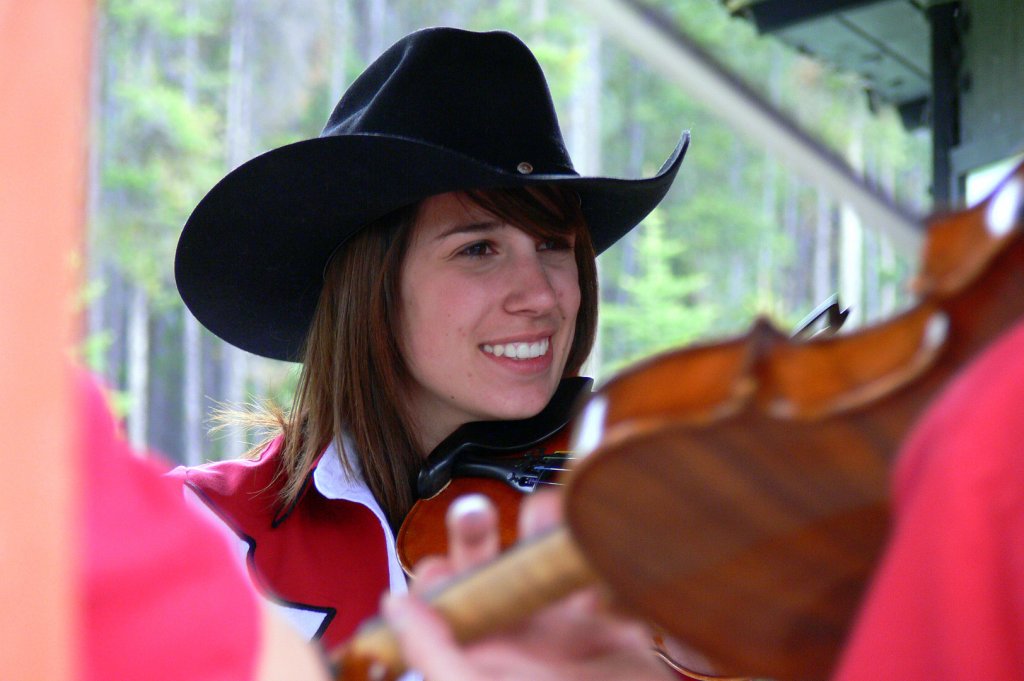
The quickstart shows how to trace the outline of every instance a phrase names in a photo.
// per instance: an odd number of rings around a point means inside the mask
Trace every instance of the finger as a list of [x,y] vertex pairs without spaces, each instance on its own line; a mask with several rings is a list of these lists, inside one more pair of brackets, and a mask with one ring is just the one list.
[[418,562],[414,569],[410,588],[413,593],[421,595],[440,584],[452,578],[456,572],[448,558],[443,556],[430,556]]
[[446,517],[450,563],[455,571],[460,572],[470,569],[490,560],[498,554],[500,543],[497,511],[490,499],[480,493],[460,497],[449,507]]
[[547,639],[557,639],[561,644],[568,644],[575,649],[575,639],[579,638],[586,639],[592,635],[592,627],[598,623],[603,616],[596,604],[597,600],[592,589],[587,589],[575,593],[554,603],[535,615],[526,622],[520,633],[537,644],[543,643]]
[[640,623],[611,613],[605,606],[603,597],[598,589],[586,589],[563,599],[535,617],[533,623],[534,629],[529,633],[532,639],[541,636],[556,636],[566,654],[575,657],[585,657],[613,651],[642,651],[648,656],[653,640],[647,627]]
[[562,495],[553,490],[542,490],[525,497],[520,508],[518,527],[519,537],[528,537],[536,535],[558,524],[562,517]]
[[383,599],[381,610],[384,617],[396,635],[407,665],[423,674],[425,679],[440,679],[446,681],[471,681],[470,671],[463,654],[456,644],[449,627],[438,614],[417,598],[404,595],[388,595]]

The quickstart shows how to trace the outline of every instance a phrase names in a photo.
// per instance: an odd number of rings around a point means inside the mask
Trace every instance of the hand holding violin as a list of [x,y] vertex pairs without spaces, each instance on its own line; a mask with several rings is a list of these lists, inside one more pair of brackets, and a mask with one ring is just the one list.
[[[479,681],[495,679],[571,679],[591,680],[614,679],[661,680],[673,678],[667,667],[651,652],[651,633],[641,624],[623,619],[608,611],[598,590],[593,588],[572,595],[509,629],[470,645],[458,646],[446,622],[416,595],[389,597],[384,603],[384,615],[397,634],[405,659],[428,678],[452,681]],[[472,496],[456,502],[448,516],[448,555],[431,557],[420,562],[415,569],[414,594],[420,594],[459,573],[476,567],[496,555],[499,548],[497,514],[484,496]],[[532,536],[560,521],[560,502],[556,494],[538,493],[525,498],[518,527],[521,536]]]

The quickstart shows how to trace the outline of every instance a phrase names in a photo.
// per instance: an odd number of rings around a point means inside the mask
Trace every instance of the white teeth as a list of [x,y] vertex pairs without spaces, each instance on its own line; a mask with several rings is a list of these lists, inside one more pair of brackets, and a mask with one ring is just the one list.
[[484,344],[483,350],[498,357],[507,357],[513,359],[530,359],[542,356],[547,352],[549,345],[549,339],[546,338],[540,341],[532,343],[509,343],[501,345],[494,345]]

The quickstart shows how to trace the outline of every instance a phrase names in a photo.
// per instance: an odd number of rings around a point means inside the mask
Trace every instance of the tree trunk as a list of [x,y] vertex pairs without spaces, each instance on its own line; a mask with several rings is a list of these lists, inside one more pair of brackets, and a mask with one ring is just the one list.
[[347,58],[348,48],[354,32],[352,28],[353,16],[350,4],[351,0],[333,0],[331,8],[332,26],[332,32],[330,66],[330,101],[335,101],[340,97],[348,83],[347,70]]
[[843,205],[840,212],[840,291],[850,309],[850,313],[847,323],[853,329],[862,324],[865,318],[863,307],[862,245],[863,247],[862,228],[858,215],[847,205]]
[[[200,382],[204,389],[204,393],[199,397],[200,411],[203,418],[211,410],[215,408],[224,391],[223,387],[224,375],[223,364],[225,360],[222,355],[230,347],[212,334],[201,333],[199,342],[200,348],[200,355],[199,360],[201,377]],[[224,459],[223,445],[226,438],[220,437],[214,438],[206,437],[204,432],[203,456],[208,459]]]
[[866,228],[862,233],[863,245],[862,249],[863,257],[862,269],[863,273],[863,301],[864,315],[862,319],[863,323],[872,323],[878,319],[880,312],[880,283],[881,273],[879,267],[879,241],[880,231]]
[[762,188],[762,213],[766,227],[761,236],[756,265],[756,288],[757,308],[759,313],[772,313],[775,279],[774,236],[778,228],[776,212],[777,192],[777,164],[774,158],[766,155],[764,159],[765,169]]
[[568,145],[576,170],[582,175],[600,175],[602,165],[601,148],[601,95],[603,84],[603,72],[601,54],[602,44],[600,31],[593,27],[585,27],[583,31],[582,40],[585,52],[581,67],[574,80],[575,87],[571,96],[570,130]]
[[[130,410],[126,420],[129,440],[138,450],[145,450],[148,446],[149,385],[150,357],[150,337],[149,300],[142,281],[128,281],[130,294],[127,325],[127,363],[126,380],[130,405]],[[136,54],[140,63],[139,78],[141,84],[151,86],[155,80],[157,61],[155,54],[156,48],[156,36],[153,27],[144,26],[140,33]],[[143,157],[147,150],[137,148],[134,153]]]
[[[98,234],[98,220],[102,192],[101,171],[104,145],[100,133],[101,122],[106,120],[103,82],[104,54],[106,24],[104,12],[95,12],[91,61],[92,69],[89,92],[89,110],[92,114],[89,123],[87,143],[87,173],[85,243],[86,282],[90,284],[103,282],[103,258],[100,253]],[[103,331],[106,327],[102,298],[103,292],[99,291],[97,298],[88,301],[85,323],[85,333],[87,338]]]
[[[193,466],[203,462],[203,432],[201,362],[202,364],[200,324],[183,304],[181,308],[182,322],[182,360],[183,366],[181,391],[182,423],[182,460],[185,465]],[[183,86],[186,100],[191,107],[198,106],[196,76],[200,66],[198,55],[198,37],[191,29],[185,36]],[[186,0],[184,11],[187,20],[191,25],[198,17],[197,0]]]
[[[886,232],[878,231],[878,252],[880,276],[879,314],[883,318],[888,318],[894,311],[897,304],[897,284],[895,275],[896,263],[895,252]],[[882,187],[889,196],[895,196],[896,180],[895,169],[887,158],[882,161],[879,172],[879,178]]]
[[[638,115],[636,104],[642,100],[642,78],[633,78],[630,82],[630,91],[625,106],[625,117],[624,126],[628,143],[628,158],[625,172],[628,177],[640,177],[643,172],[643,163],[645,151],[646,130]],[[620,283],[637,274],[637,253],[636,242],[638,230],[630,230],[615,247],[619,250],[619,276],[613,280],[601,279],[602,298],[618,305],[626,305],[629,301],[629,294]],[[613,358],[621,358],[629,351],[621,329],[603,329],[610,332],[611,338],[606,338],[603,347],[608,349]],[[642,71],[642,65],[637,58],[630,56],[628,60],[629,68],[637,72]]]
[[549,12],[548,0],[532,0],[530,7],[530,22],[535,26],[540,26],[547,20]]
[[[772,155],[764,155],[765,168],[763,176],[762,195],[762,213],[766,227],[762,236],[756,268],[756,284],[757,308],[759,312],[770,314],[774,312],[776,293],[774,289],[776,280],[775,236],[779,232],[777,207],[778,197],[778,164]],[[778,105],[781,98],[782,65],[777,51],[773,51],[768,78],[768,95],[771,102]]]
[[813,276],[812,283],[813,297],[815,301],[822,301],[835,292],[831,270],[832,260],[832,207],[830,197],[821,189],[817,193],[813,258]]
[[806,306],[809,274],[806,268],[809,258],[806,240],[802,239],[800,233],[800,218],[799,203],[800,181],[795,175],[789,172],[785,187],[785,195],[783,200],[782,231],[786,239],[793,246],[794,260],[785,269],[791,274],[782,281],[782,308],[785,313],[797,312],[801,316]]
[[251,96],[251,75],[246,67],[252,26],[252,0],[234,0],[234,9],[230,31],[229,78],[226,112],[226,161],[229,168],[233,169],[247,159],[250,146],[251,118],[250,114]]
[[[749,277],[750,265],[743,248],[737,243],[730,253],[726,254],[724,260],[725,284],[724,291],[707,291],[705,299],[714,304],[721,304],[722,310],[737,311],[742,309],[750,289]],[[747,148],[740,139],[734,136],[731,145],[728,179],[730,196],[738,197],[744,195],[746,188],[744,184],[743,171],[749,163]],[[716,298],[724,293],[724,299]]]
[[201,372],[202,362],[200,325],[184,305],[182,309],[183,369],[182,384],[183,444],[182,455],[184,464],[191,466],[201,463],[203,459],[204,436],[203,432],[202,387]]
[[123,273],[116,263],[110,248],[110,232],[109,217],[125,205],[124,193],[111,193],[102,186],[102,169],[110,163],[116,148],[123,117],[120,104],[116,97],[114,84],[123,76],[119,61],[114,55],[128,49],[118,34],[116,22],[109,20],[104,12],[97,12],[105,58],[95,60],[95,68],[101,75],[93,78],[93,86],[99,89],[99,108],[92,108],[91,120],[97,127],[90,158],[96,162],[96,168],[90,167],[90,185],[91,205],[89,231],[91,243],[97,247],[88,253],[90,270],[102,284],[101,296],[91,302],[88,320],[90,333],[105,332],[109,333],[109,343],[103,349],[101,371],[111,386],[124,387],[124,368],[126,364],[126,335],[127,297]]
[[127,383],[130,408],[127,418],[127,428],[129,440],[137,449],[144,450],[147,445],[148,418],[149,356],[149,312],[148,299],[144,289],[137,284],[132,289],[128,313],[128,350]]
[[[230,32],[229,81],[227,105],[226,160],[228,168],[235,168],[249,157],[251,146],[251,109],[252,75],[247,67],[253,20],[251,0],[234,0],[234,10]],[[232,408],[241,407],[246,400],[247,358],[244,352],[227,344],[223,344],[220,367],[222,378],[221,401]],[[226,458],[237,458],[247,449],[242,428],[230,427],[226,433],[222,455]]]
[[[576,169],[581,175],[590,176],[600,175],[602,165],[601,148],[601,97],[603,85],[603,75],[601,54],[602,44],[600,31],[593,27],[582,28],[582,39],[585,52],[580,71],[575,79],[570,104],[570,126],[568,143],[569,151]],[[595,376],[601,374],[603,364],[602,345],[599,327],[599,337],[595,339],[594,348],[588,361],[587,371]],[[599,281],[602,267],[598,264]]]
[[[850,313],[847,323],[851,328],[855,328],[865,322],[863,270],[863,229],[859,217],[849,205],[843,204],[840,213],[840,256],[839,260],[840,280],[840,289],[850,308]],[[859,173],[863,166],[863,149],[862,126],[853,126],[848,155],[852,167]]]
[[387,0],[368,0],[367,7],[367,38],[366,53],[367,61],[374,59],[380,55],[387,47]]

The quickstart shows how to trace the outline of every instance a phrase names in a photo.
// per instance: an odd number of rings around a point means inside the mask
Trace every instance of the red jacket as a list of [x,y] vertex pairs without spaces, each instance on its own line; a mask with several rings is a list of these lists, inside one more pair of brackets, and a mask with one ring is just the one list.
[[249,574],[259,591],[291,612],[286,614],[291,620],[301,619],[312,639],[320,639],[328,651],[348,639],[360,622],[376,613],[381,596],[391,588],[404,591],[404,578],[394,556],[394,539],[379,508],[363,482],[344,475],[335,446],[329,447],[308,477],[296,502],[284,509],[277,496],[285,480],[275,476],[281,441],[279,437],[255,460],[231,460],[172,471],[243,541]]

